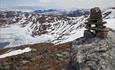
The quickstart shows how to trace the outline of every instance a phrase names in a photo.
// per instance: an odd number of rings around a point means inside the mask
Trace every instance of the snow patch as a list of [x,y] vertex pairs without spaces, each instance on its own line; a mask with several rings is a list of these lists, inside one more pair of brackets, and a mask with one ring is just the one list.
[[4,58],[17,55],[20,54],[27,53],[25,52],[30,52],[31,50],[32,49],[28,47],[24,49],[15,50],[4,54],[0,55],[0,58]]
[[106,19],[105,21],[107,22],[106,26],[115,30],[115,18],[111,18],[113,19]]

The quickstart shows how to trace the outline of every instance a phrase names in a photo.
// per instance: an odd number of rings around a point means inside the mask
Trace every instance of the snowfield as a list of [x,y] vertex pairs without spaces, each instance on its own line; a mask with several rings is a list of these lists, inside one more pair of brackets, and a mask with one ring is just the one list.
[[7,28],[0,28],[0,42],[9,42],[11,43],[7,46],[5,47],[11,47],[9,46],[13,47],[21,45],[28,44],[38,43],[47,42],[52,39],[52,37],[47,35],[43,35],[38,37],[33,37],[28,33],[30,32],[28,32],[23,28],[20,27],[16,25],[13,25]]
[[112,19],[106,19],[105,21],[107,22],[106,26],[115,30],[115,18],[110,18]]

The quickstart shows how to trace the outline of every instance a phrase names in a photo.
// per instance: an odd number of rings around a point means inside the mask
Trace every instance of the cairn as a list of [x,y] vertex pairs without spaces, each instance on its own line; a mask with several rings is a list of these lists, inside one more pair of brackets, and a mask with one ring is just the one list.
[[107,27],[103,25],[107,23],[104,21],[103,22],[101,10],[97,7],[94,8],[93,7],[90,11],[90,15],[87,22],[84,24],[86,24],[86,28],[85,26],[86,30],[84,32],[84,37],[87,38],[99,37],[100,38],[106,38],[109,30],[107,29],[109,28],[105,28]]

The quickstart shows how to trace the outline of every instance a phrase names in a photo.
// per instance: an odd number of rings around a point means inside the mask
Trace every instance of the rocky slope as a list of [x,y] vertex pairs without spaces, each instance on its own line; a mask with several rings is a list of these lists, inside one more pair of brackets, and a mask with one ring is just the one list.
[[[31,13],[14,12],[10,11],[12,12],[7,11],[7,12],[2,12],[2,15],[1,16],[5,18],[1,18],[1,20],[0,37],[2,42],[10,42],[10,43],[7,47],[19,45],[24,44],[38,43],[45,42],[59,43],[60,42],[64,43],[70,41],[71,41],[81,36],[82,36],[83,30],[85,29],[79,29],[84,26],[83,23],[85,21],[85,17],[84,16],[78,17],[74,17],[60,16],[44,15],[35,14]],[[10,13],[10,14],[11,15],[7,14]],[[11,14],[11,13],[15,13],[13,14]]]
[[113,31],[109,31],[107,38],[103,39],[97,37],[93,38],[89,38],[87,39],[83,37],[78,39],[74,41],[73,42],[70,55],[70,62],[68,70],[115,70],[115,60],[114,62],[115,58],[115,36],[114,38],[115,32]]

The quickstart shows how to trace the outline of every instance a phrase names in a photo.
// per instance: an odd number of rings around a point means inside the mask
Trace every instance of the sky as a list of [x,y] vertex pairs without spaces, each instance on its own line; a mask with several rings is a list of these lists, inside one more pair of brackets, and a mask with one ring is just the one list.
[[104,8],[113,7],[114,6],[115,8],[115,0],[0,0],[0,8],[9,8],[19,6],[33,6],[47,8],[53,8],[62,9],[66,9],[81,8],[88,8],[97,7]]

